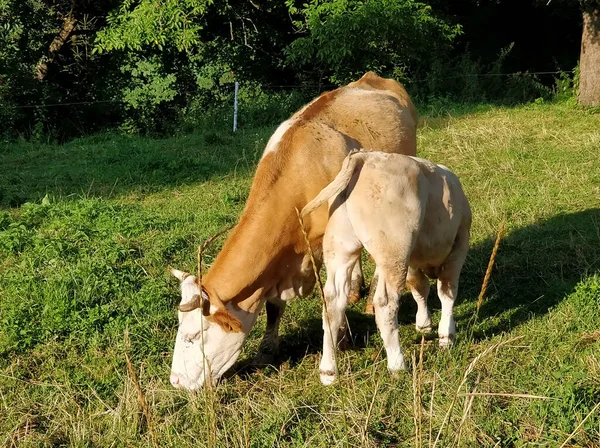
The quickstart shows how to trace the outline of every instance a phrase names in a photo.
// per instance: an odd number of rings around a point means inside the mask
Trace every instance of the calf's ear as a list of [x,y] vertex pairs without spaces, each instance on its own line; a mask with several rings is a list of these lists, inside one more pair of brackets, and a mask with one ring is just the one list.
[[236,318],[232,315],[224,308],[218,308],[214,313],[210,315],[209,319],[221,327],[225,332],[230,333],[238,333],[242,331],[242,325],[239,319]]

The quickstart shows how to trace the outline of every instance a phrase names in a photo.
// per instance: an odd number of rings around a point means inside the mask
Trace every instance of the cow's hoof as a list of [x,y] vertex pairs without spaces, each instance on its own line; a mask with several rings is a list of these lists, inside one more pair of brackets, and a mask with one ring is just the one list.
[[403,370],[393,370],[388,368],[388,372],[391,378],[395,379],[399,378],[402,371]]
[[323,385],[328,386],[334,383],[336,379],[336,375],[334,372],[328,371],[320,371],[320,379]]
[[372,302],[368,302],[365,307],[365,313],[369,315],[374,315],[375,313],[374,306]]
[[447,349],[451,348],[454,343],[455,336],[453,335],[440,335],[439,338],[439,345],[441,349]]

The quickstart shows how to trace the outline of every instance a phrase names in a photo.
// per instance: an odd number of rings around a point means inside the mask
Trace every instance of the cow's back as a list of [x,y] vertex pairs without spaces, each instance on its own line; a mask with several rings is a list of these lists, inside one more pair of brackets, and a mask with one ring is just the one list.
[[322,95],[294,114],[293,118],[320,122],[356,141],[359,147],[392,153],[416,155],[416,137],[417,115],[414,106],[402,85],[393,80],[380,77],[369,71],[361,79],[346,86]]

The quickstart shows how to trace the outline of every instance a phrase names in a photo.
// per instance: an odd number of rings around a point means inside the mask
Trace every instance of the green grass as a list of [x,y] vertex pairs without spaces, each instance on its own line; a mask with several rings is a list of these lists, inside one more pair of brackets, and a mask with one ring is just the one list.
[[[449,166],[460,176],[474,212],[470,255],[464,268],[456,311],[458,345],[449,352],[439,351],[435,339],[424,341],[423,377],[409,373],[393,379],[387,372],[373,318],[363,314],[364,300],[348,310],[355,345],[340,355],[340,381],[329,389],[319,385],[318,364],[322,336],[319,299],[315,296],[291,303],[282,322],[282,351],[274,366],[255,369],[247,362],[256,351],[265,324],[263,315],[252,333],[239,362],[218,387],[213,398],[170,388],[168,377],[176,326],[177,282],[167,275],[167,265],[194,271],[196,245],[221,228],[236,221],[244,205],[255,164],[274,127],[241,130],[235,137],[212,132],[162,140],[102,135],[58,146],[17,143],[0,146],[0,446],[151,446],[151,440],[123,354],[130,352],[148,402],[159,446],[207,446],[214,436],[218,446],[345,446],[415,446],[415,416],[421,415],[421,446],[431,446],[440,431],[438,446],[560,446],[600,401],[600,116],[562,103],[504,108],[484,107],[458,109],[422,117],[419,135],[419,155]],[[501,244],[485,304],[473,325],[474,306],[501,218],[507,217],[507,232]],[[408,357],[419,350],[421,338],[413,330],[415,306],[407,296],[400,311],[402,345]],[[599,446],[600,411],[597,407],[566,446]],[[469,392],[540,395],[551,399],[496,396],[456,397]],[[421,412],[414,406],[413,385],[423,398]],[[440,304],[433,291],[428,301],[439,317]],[[207,253],[209,264],[222,242],[220,238]],[[123,340],[128,328],[130,347]]]

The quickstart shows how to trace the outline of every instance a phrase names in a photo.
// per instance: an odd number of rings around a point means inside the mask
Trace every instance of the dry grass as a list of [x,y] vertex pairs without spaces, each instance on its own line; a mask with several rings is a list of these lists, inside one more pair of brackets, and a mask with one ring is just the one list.
[[[136,389],[141,408],[145,417],[148,430],[150,434],[152,442],[155,448],[157,448],[158,444],[154,428],[150,410],[141,386],[135,369],[130,358],[129,353],[125,350],[125,357],[129,374]],[[124,335],[126,350],[128,350],[130,345],[128,331],[126,331]]]
[[496,256],[500,243],[502,237],[504,233],[505,227],[505,219],[503,219],[500,226],[492,251],[481,288],[477,301],[476,309],[478,313],[483,304],[486,290],[489,283]]

